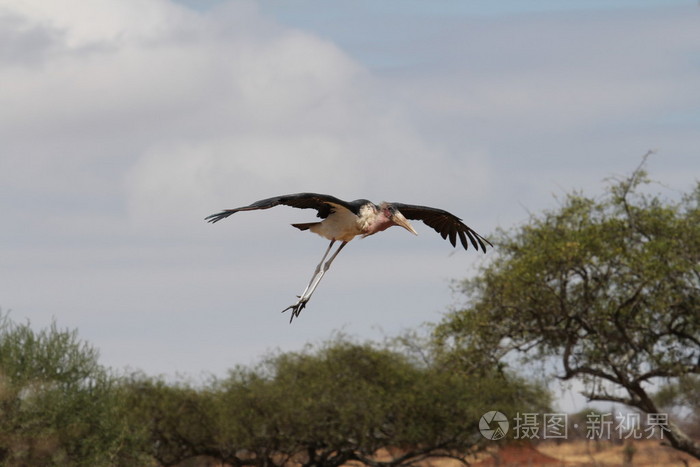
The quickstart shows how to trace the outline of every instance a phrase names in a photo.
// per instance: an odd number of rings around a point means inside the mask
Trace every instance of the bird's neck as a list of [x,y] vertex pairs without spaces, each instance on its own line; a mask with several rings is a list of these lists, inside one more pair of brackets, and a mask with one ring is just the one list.
[[383,231],[395,224],[381,211],[373,206],[366,206],[361,209],[359,217],[359,220],[364,237]]

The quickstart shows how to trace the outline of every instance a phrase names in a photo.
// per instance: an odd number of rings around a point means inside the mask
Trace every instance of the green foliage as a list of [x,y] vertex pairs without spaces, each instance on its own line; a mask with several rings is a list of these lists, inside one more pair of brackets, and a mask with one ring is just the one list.
[[532,217],[528,223],[510,232],[500,232],[494,260],[482,268],[477,277],[464,283],[463,290],[470,300],[467,308],[451,313],[437,328],[434,335],[444,349],[466,362],[477,355],[489,354],[496,363],[515,349],[533,359],[559,359],[562,379],[578,378],[585,382],[589,399],[620,402],[650,413],[659,412],[648,392],[649,385],[661,378],[674,378],[700,373],[700,185],[676,203],[643,192],[642,188],[650,182],[640,168],[627,179],[614,183],[602,199],[593,199],[577,193],[568,195],[558,209]]
[[124,423],[121,415],[120,394],[115,382],[97,362],[97,351],[77,339],[76,333],[60,330],[53,323],[49,329],[34,332],[28,324],[22,325],[13,324],[5,314],[0,321],[0,464],[5,465],[35,465],[86,466],[117,465],[135,460],[130,448],[133,435]]
[[152,456],[160,465],[167,466],[176,465],[184,460],[203,455],[210,455],[220,458],[220,453],[212,447],[212,440],[217,437],[215,420],[217,408],[213,404],[213,394],[210,390],[193,388],[183,384],[168,384],[160,380],[137,375],[124,382],[123,388],[126,395],[129,425],[142,427],[144,431],[140,440],[139,450]]
[[96,350],[78,339],[77,333],[58,329],[54,323],[46,330],[33,331],[28,324],[16,325],[5,316],[0,323],[0,465],[93,466],[159,465],[168,466],[195,461],[201,456],[239,466],[280,466],[291,460],[306,465],[338,466],[352,460],[376,467],[404,465],[435,457],[461,457],[479,448],[478,420],[489,409],[510,412],[539,409],[548,405],[547,393],[542,388],[492,369],[487,363],[472,374],[439,357],[426,342],[411,341],[412,347],[420,346],[425,358],[419,360],[405,347],[355,343],[343,338],[301,352],[275,354],[253,368],[237,367],[225,379],[214,380],[201,387],[142,376],[114,377],[98,364]]
[[[522,410],[546,405],[546,393],[540,388],[497,374],[472,378],[436,365],[419,364],[403,354],[383,347],[340,340],[326,344],[317,350],[271,356],[254,368],[238,367],[225,379],[198,390],[185,386],[176,387],[148,380],[135,381],[132,385],[133,406],[151,432],[150,448],[152,455],[166,466],[203,454],[233,465],[281,466],[290,460],[305,465],[338,466],[352,460],[375,466],[403,465],[434,457],[461,457],[477,448],[482,439],[478,431],[478,419],[488,410]],[[385,457],[378,461],[377,452],[386,449]]]
[[0,318],[0,331],[2,335],[0,342],[0,366],[7,381],[15,385],[22,386],[47,383],[53,385],[69,386],[86,379],[101,370],[97,362],[97,351],[87,344],[78,341],[76,332],[58,330],[54,322],[49,329],[34,332],[29,325],[18,325],[11,322],[6,315]]

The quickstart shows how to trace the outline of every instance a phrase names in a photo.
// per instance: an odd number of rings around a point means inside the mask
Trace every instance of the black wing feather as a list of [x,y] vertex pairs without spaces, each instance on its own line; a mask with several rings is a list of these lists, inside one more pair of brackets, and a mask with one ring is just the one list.
[[215,223],[239,211],[246,211],[268,209],[280,205],[284,205],[304,209],[316,209],[318,218],[327,218],[333,211],[335,204],[357,213],[359,209],[355,202],[350,203],[328,195],[313,193],[298,193],[278,196],[257,201],[247,206],[231,209],[227,209],[215,214],[210,215],[205,218],[208,222]]
[[398,203],[391,204],[408,219],[413,220],[420,220],[440,234],[443,239],[448,239],[455,248],[458,235],[463,248],[468,249],[470,243],[477,251],[480,249],[485,252],[487,243],[490,247],[494,247],[491,243],[461,221],[461,219],[450,213],[441,209],[423,206]]

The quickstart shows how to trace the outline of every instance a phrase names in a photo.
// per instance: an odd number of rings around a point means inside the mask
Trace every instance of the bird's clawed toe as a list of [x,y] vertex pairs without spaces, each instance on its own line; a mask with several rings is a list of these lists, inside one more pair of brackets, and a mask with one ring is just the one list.
[[297,318],[301,312],[305,307],[307,302],[307,300],[302,300],[300,296],[300,300],[296,303],[297,304],[291,305],[283,310],[282,309],[282,313],[287,312],[285,311],[291,310],[292,312],[291,311],[290,324],[296,316]]

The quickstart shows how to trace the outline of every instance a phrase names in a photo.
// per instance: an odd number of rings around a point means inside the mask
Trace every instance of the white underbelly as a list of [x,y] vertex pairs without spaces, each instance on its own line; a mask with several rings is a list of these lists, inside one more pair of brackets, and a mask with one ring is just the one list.
[[311,231],[329,240],[350,241],[356,236],[363,233],[358,221],[358,217],[350,211],[342,208],[332,213],[323,221],[311,227]]

